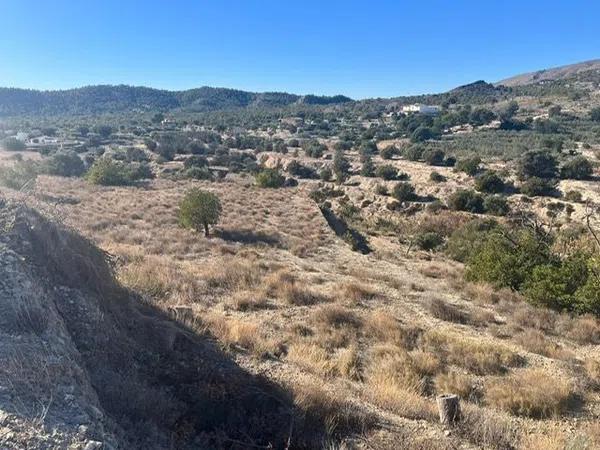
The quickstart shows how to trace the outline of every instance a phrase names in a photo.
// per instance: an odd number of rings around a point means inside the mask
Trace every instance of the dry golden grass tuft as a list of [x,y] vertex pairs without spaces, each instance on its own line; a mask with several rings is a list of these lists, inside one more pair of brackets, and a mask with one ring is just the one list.
[[557,313],[551,310],[544,308],[536,308],[524,302],[515,306],[510,315],[510,320],[520,327],[529,328],[546,332],[553,332],[555,328],[558,317]]
[[320,346],[314,343],[301,341],[293,343],[288,346],[286,360],[322,377],[330,377],[338,374],[337,370],[336,363],[331,354]]
[[425,333],[423,341],[423,346],[427,349],[433,352],[444,356],[449,363],[454,364],[478,375],[496,374],[503,373],[507,367],[513,367],[523,365],[523,360],[520,356],[509,349],[500,345],[481,342],[471,338],[466,338],[451,333],[435,330]]
[[267,269],[263,264],[252,259],[243,259],[240,257],[223,258],[223,259],[203,268],[201,276],[209,289],[218,290],[236,290],[256,288],[261,281]]
[[586,374],[588,378],[593,389],[600,390],[600,360],[596,359],[588,359],[585,363],[585,368]]
[[466,404],[462,409],[462,420],[459,426],[458,432],[479,448],[485,449],[502,450],[510,450],[518,448],[520,440],[518,431],[514,424],[500,415],[471,404]]
[[458,395],[462,400],[471,401],[477,399],[479,395],[473,379],[468,375],[454,371],[446,373],[441,373],[436,376],[434,381],[437,394],[453,394]]
[[441,320],[456,323],[465,324],[470,322],[470,315],[461,309],[438,298],[436,298],[429,301],[427,305],[428,311],[435,317]]
[[582,345],[591,344],[595,345],[600,344],[600,320],[591,315],[584,315],[584,316],[573,318],[568,322],[566,336],[570,339]]
[[264,290],[266,294],[282,300],[289,305],[300,306],[304,306],[326,301],[324,297],[312,291],[299,283],[294,275],[287,270],[283,269],[270,274],[266,278],[264,284]]
[[242,291],[234,292],[228,300],[226,304],[231,308],[238,311],[250,311],[268,308],[268,301],[267,299],[260,290],[251,290],[249,291]]
[[379,355],[374,355],[367,371],[365,387],[367,394],[374,403],[403,417],[414,419],[434,420],[436,413],[434,403],[421,396],[425,386],[423,378],[406,362],[410,360],[408,355],[402,353],[400,349],[385,351],[381,349]]
[[[293,395],[295,406],[304,414],[296,420],[294,432],[302,436],[310,436],[325,423],[326,434],[331,438],[338,437],[343,434],[350,434],[359,435],[365,433],[377,423],[375,416],[347,400],[342,394],[334,393],[325,390],[317,381],[293,386],[289,388]],[[309,448],[324,448],[324,442],[314,442]]]
[[337,298],[343,303],[350,305],[357,305],[364,301],[371,300],[377,296],[376,290],[371,286],[354,281],[350,281],[342,284],[337,290]]
[[351,310],[336,304],[321,306],[313,312],[311,319],[315,326],[322,344],[330,348],[335,348],[344,347],[357,340],[363,323],[360,317]]
[[227,318],[221,315],[215,314],[205,316],[204,321],[205,329],[212,333],[224,346],[232,348],[241,348],[248,351],[257,356],[276,355],[281,354],[281,346],[279,342],[273,339],[266,337],[261,331],[261,327],[257,323],[235,318]]
[[367,317],[365,321],[365,334],[381,342],[389,342],[408,350],[414,349],[421,335],[422,330],[412,327],[403,327],[400,322],[384,311],[373,311]]
[[323,330],[327,330],[333,328],[341,329],[344,328],[359,329],[362,325],[362,320],[351,310],[339,305],[326,305],[315,310],[311,317],[317,327]]
[[490,285],[479,283],[468,283],[462,288],[467,297],[474,302],[481,305],[487,305],[491,304],[494,305],[503,302],[510,304],[516,304],[524,302],[524,298],[518,293],[507,288],[498,289]]
[[515,336],[514,340],[525,349],[531,352],[555,359],[567,359],[572,358],[573,354],[557,344],[548,339],[542,332],[535,330],[527,330]]
[[558,417],[567,411],[575,393],[570,382],[539,369],[527,369],[509,377],[493,379],[487,382],[485,388],[485,403],[493,407],[509,412],[515,415],[538,418]]

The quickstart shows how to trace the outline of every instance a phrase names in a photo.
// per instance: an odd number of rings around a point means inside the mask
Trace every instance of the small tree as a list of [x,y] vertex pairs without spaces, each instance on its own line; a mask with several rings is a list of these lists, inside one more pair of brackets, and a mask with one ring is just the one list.
[[350,167],[350,165],[348,161],[345,157],[342,150],[336,150],[333,162],[333,171],[335,174],[337,183],[341,183],[347,178]]
[[423,156],[426,163],[433,166],[440,166],[444,164],[445,154],[443,150],[437,149],[432,149],[425,152]]
[[406,182],[400,182],[393,187],[392,196],[399,201],[411,201],[416,198],[415,189],[410,183]]
[[285,177],[281,175],[277,169],[265,168],[256,175],[256,181],[259,186],[265,188],[277,188],[282,187],[285,181]]
[[365,177],[374,177],[375,167],[372,160],[372,159],[370,155],[366,155],[363,163],[361,169],[361,175]]
[[210,192],[201,190],[197,188],[192,188],[184,196],[179,205],[178,218],[181,226],[197,231],[204,229],[205,236],[209,237],[209,225],[214,225],[218,223],[222,210],[221,204],[217,196]]
[[582,180],[587,179],[591,176],[593,172],[593,168],[592,164],[588,159],[583,156],[578,156],[564,163],[561,169],[561,178],[568,179]]
[[471,176],[475,176],[480,170],[481,158],[476,156],[468,158],[459,160],[456,162],[455,169],[457,171],[461,171]]
[[591,120],[596,122],[600,122],[600,107],[596,107],[591,110],[590,111],[590,118]]
[[533,150],[525,153],[519,162],[518,172],[521,179],[526,179],[532,177],[544,178],[547,179],[556,177],[557,173],[557,162],[554,156],[549,152],[545,150]]
[[85,171],[85,167],[81,158],[73,151],[68,151],[66,152],[60,152],[56,153],[45,161],[44,168],[45,172],[51,175],[54,175],[68,177],[77,177],[82,175]]
[[495,171],[488,170],[479,176],[475,180],[475,188],[477,191],[489,193],[499,193],[503,191],[505,187],[504,181],[502,179]]
[[449,197],[448,205],[451,209],[459,211],[466,211],[474,213],[480,213],[484,212],[484,198],[479,194],[470,190],[458,190]]

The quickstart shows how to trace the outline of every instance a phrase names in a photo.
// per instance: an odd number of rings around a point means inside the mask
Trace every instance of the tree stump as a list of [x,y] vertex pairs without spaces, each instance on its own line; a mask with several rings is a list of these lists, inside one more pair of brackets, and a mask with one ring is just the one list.
[[452,394],[445,394],[437,397],[437,403],[439,412],[440,422],[445,425],[451,425],[460,420],[461,412],[460,414],[460,409],[459,396]]

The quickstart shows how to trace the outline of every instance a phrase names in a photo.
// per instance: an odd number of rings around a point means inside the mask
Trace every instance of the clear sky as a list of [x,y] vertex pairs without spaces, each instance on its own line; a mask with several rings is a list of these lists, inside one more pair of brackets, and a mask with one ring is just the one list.
[[345,1],[331,0],[144,0],[0,0],[0,86],[52,89],[61,89],[93,84],[129,84],[171,89],[183,89],[206,85],[258,91],[285,91],[302,94],[345,94],[354,98],[381,97],[442,91],[480,79],[494,81],[526,71],[600,58],[600,1],[512,0],[504,1],[426,0]]

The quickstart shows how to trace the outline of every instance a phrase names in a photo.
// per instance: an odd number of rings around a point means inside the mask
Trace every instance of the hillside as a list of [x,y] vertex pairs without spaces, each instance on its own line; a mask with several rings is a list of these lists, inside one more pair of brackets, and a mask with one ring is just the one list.
[[564,80],[575,76],[583,72],[594,71],[600,72],[600,59],[588,61],[552,68],[535,71],[514,76],[500,81],[494,84],[510,87],[526,85],[542,81],[549,81]]
[[315,437],[324,426],[305,411],[296,411],[287,394],[259,376],[248,373],[222,352],[212,339],[192,331],[180,310],[169,315],[142,301],[117,283],[106,254],[80,235],[50,221],[34,210],[17,203],[3,200],[0,209],[0,342],[0,449],[116,449],[137,448],[152,449],[241,448],[274,445],[278,448],[291,441],[300,448],[310,445],[288,435],[290,421],[301,430],[306,419]]
[[285,106],[296,103],[320,105],[349,102],[350,98],[342,96],[327,97],[310,95],[302,96],[293,94],[273,92],[256,93],[232,89],[204,87],[182,91],[169,91],[144,87],[100,85],[66,90],[42,91],[13,88],[0,88],[0,116],[39,115],[73,115],[115,113],[133,110],[149,111],[153,112],[171,110],[178,108],[196,112],[206,112],[226,109],[259,106]]

